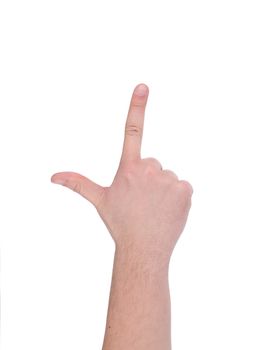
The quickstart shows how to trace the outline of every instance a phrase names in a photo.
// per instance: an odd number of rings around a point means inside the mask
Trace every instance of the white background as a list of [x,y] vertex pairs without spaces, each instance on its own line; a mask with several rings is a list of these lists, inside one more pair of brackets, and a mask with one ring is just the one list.
[[187,224],[173,254],[170,266],[170,279],[172,310],[172,350],[195,349],[201,350],[236,349],[258,350],[258,285],[257,281],[258,251],[257,241],[258,229],[257,217],[258,175],[257,159],[258,75],[258,14],[257,1],[245,0],[115,1],[2,0],[0,5],[1,61],[1,216],[2,299],[2,350],[101,349],[103,340],[113,262],[114,244],[93,206],[82,197],[68,189],[50,182],[51,175],[60,171],[73,171],[81,173],[105,186],[110,184],[116,171],[122,148],[124,125],[133,88],[139,83],[146,83],[150,88],[141,156],[157,158],[165,168],[175,171],[180,178],[188,180],[194,188],[192,207]]

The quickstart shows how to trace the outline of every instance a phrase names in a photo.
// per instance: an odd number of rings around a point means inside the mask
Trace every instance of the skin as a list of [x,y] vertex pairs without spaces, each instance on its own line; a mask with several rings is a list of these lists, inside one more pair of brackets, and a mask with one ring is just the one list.
[[141,159],[141,147],[144,123],[145,110],[149,93],[148,85],[140,84],[135,87],[132,95],[125,127],[123,148],[119,166],[113,181],[109,187],[104,187],[94,182],[81,174],[70,172],[56,173],[51,177],[51,181],[64,186],[80,194],[93,204],[110,233],[115,243],[115,253],[107,319],[103,346],[102,350],[167,350],[171,349],[171,323],[170,300],[168,277],[169,264],[172,252],[185,226],[191,205],[191,200],[193,189],[190,183],[184,180],[179,180],[176,174],[169,170],[163,170],[159,161],[154,158]]

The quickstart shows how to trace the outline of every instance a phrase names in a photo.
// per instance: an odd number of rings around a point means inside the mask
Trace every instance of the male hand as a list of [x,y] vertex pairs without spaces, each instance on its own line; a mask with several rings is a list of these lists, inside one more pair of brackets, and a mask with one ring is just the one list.
[[80,194],[93,204],[109,231],[117,247],[124,247],[128,249],[134,249],[154,258],[161,256],[168,261],[176,243],[185,226],[191,204],[191,198],[193,191],[192,187],[186,180],[179,180],[175,173],[169,170],[163,170],[159,161],[153,158],[141,159],[141,147],[143,131],[145,110],[149,91],[145,84],[140,84],[135,87],[131,100],[125,127],[125,133],[122,154],[118,170],[110,187],[104,187],[97,184],[86,177],[77,173],[71,172],[56,173],[51,177],[51,181],[65,186]]

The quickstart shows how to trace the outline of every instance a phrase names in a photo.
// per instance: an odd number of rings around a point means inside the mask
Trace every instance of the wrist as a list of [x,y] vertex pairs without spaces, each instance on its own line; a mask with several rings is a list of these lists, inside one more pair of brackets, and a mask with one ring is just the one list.
[[134,244],[116,244],[114,263],[119,264],[120,268],[127,272],[147,275],[155,277],[167,277],[169,268],[170,255],[162,251],[160,251],[156,248],[152,249],[142,246],[138,246]]

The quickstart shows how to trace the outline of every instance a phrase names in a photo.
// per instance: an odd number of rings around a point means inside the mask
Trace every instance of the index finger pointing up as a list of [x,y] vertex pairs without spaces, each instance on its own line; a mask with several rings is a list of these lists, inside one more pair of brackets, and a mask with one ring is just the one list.
[[127,118],[125,128],[125,132],[122,156],[121,160],[123,161],[139,159],[140,157],[142,137],[143,133],[144,121],[144,117],[149,91],[148,86],[144,84],[140,84],[135,87],[131,100]]

